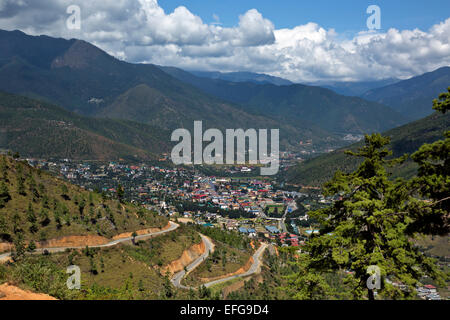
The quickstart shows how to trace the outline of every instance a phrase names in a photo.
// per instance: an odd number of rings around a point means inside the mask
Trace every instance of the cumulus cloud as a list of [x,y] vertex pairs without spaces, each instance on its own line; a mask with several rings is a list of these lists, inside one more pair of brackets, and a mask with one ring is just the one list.
[[[287,78],[293,81],[338,80],[366,80],[393,77],[405,78],[432,70],[445,65],[450,65],[450,18],[426,30],[403,30],[391,29],[383,33],[372,32],[362,32],[349,39],[341,37],[332,29],[327,30],[314,22],[288,29],[276,29],[272,22],[261,15],[255,8],[240,15],[236,26],[225,28],[218,23],[205,24],[201,18],[184,6],[177,7],[173,12],[167,13],[161,8],[156,0],[108,0],[98,1],[64,0],[0,0],[0,28],[8,30],[18,29],[33,35],[41,34],[69,38],[80,38],[93,43],[116,57],[132,62],[145,62],[163,65],[171,65],[193,70],[247,71],[262,72]],[[70,30],[66,28],[67,7],[74,4],[81,7],[81,30]]]

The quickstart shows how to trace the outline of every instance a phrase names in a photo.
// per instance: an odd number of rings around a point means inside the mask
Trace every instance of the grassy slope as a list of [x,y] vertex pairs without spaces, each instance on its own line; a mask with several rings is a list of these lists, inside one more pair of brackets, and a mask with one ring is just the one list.
[[[98,235],[110,237],[123,232],[129,232],[150,227],[163,227],[168,223],[166,219],[146,210],[139,218],[138,213],[141,208],[128,204],[120,204],[118,200],[110,199],[102,199],[101,195],[93,192],[89,192],[61,180],[49,174],[33,168],[25,163],[16,161],[8,157],[0,156],[0,167],[6,163],[6,178],[4,174],[4,169],[0,169],[1,181],[6,183],[11,198],[0,211],[0,217],[3,227],[0,231],[1,237],[7,241],[15,238],[21,233],[27,241],[32,239],[36,241],[68,235]],[[19,177],[23,178],[25,195],[18,194]],[[28,210],[30,204],[36,220],[29,217]],[[80,215],[80,205],[83,201],[85,205]],[[45,212],[49,220],[44,224]],[[67,186],[67,192],[63,192],[63,186]],[[32,189],[36,189],[36,195],[33,195]],[[32,188],[33,182],[36,187]],[[60,223],[57,222],[59,216]]]
[[[450,129],[450,114],[443,115],[436,113],[425,118],[385,132],[384,135],[392,138],[391,147],[395,156],[400,156],[406,153],[410,154],[414,152],[424,143],[429,143],[441,139],[444,131]],[[329,180],[337,170],[341,170],[345,172],[349,172],[355,169],[359,163],[358,159],[344,154],[344,150],[355,150],[362,145],[362,141],[346,148],[340,149],[332,153],[323,155],[300,164],[296,167],[289,171],[286,177],[289,182],[306,186],[320,186],[325,182]],[[403,176],[408,177],[414,174],[416,169],[414,163],[408,161],[399,168],[392,174],[395,176]]]
[[[0,266],[0,282],[7,281],[16,283],[20,286],[31,290],[50,294],[62,299],[155,299],[166,298],[166,286],[168,280],[160,273],[159,267],[179,258],[184,250],[196,243],[200,242],[200,236],[191,228],[181,227],[169,234],[138,242],[137,245],[123,244],[113,247],[100,249],[78,250],[72,250],[62,253],[52,254],[48,256],[29,256],[7,267]],[[81,291],[70,291],[65,288],[65,280],[68,276],[57,278],[58,273],[63,276],[67,267],[73,264],[78,265],[81,270]],[[56,280],[54,286],[47,286],[46,281],[50,277]]]

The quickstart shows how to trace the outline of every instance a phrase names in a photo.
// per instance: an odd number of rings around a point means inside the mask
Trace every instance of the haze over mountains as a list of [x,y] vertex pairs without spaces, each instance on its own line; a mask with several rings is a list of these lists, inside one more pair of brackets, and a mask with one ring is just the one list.
[[188,71],[196,76],[201,77],[213,79],[218,79],[226,81],[235,82],[252,82],[261,84],[266,83],[277,85],[290,85],[294,83],[286,79],[265,74],[254,73],[250,72],[231,72],[225,73],[217,71],[210,72],[206,71]]
[[[409,121],[422,118],[432,113],[430,108],[432,100],[445,90],[450,82],[450,67],[443,67],[436,70],[404,80],[392,78],[380,80],[351,82],[347,81],[321,81],[310,83],[304,83],[310,86],[316,86],[329,89],[340,95],[355,97],[360,97],[366,100],[380,103],[390,107],[409,119]],[[191,71],[190,73],[199,77],[232,82],[250,82],[256,84],[271,84],[279,86],[295,85],[288,80],[272,76],[247,72],[224,73],[216,72],[207,72]],[[223,92],[224,89],[215,88],[225,83],[212,83],[195,79],[188,75],[184,74],[178,69],[163,66],[163,70],[183,81],[190,83],[206,91],[226,99],[241,102],[233,95],[227,98],[227,94],[234,91]],[[238,86],[245,86],[242,83]]]
[[330,90],[318,87],[295,84],[287,86],[280,86],[266,83],[262,84],[251,82],[230,82],[217,79],[213,80],[195,76],[190,73],[177,68],[169,67],[160,67],[166,72],[184,82],[192,85],[207,93],[227,101],[238,104],[242,110],[249,111],[254,114],[269,116],[294,126],[304,123],[311,123],[331,132],[364,133],[389,129],[406,122],[405,118],[388,107],[380,104],[366,101],[360,98],[341,96]]
[[[422,118],[432,113],[431,105],[431,101],[435,98],[442,92],[446,90],[450,80],[450,67],[443,67],[436,70],[404,80],[392,78],[381,80],[352,82],[344,81],[337,81],[333,82],[323,81],[308,83],[308,86],[317,86],[323,88],[329,89],[340,95],[352,97],[360,97],[366,100],[376,102],[390,107],[400,113],[410,121]],[[164,70],[181,80],[194,85],[208,92],[226,99],[233,101],[241,102],[242,96],[239,91],[236,98],[236,87],[241,87],[253,88],[247,84],[232,85],[222,82],[209,82],[199,79],[193,78],[177,69],[169,67],[163,67]],[[285,85],[281,80],[290,81],[281,78],[273,77],[275,81],[270,81],[271,77],[252,73],[245,73],[246,77],[236,78],[231,75],[241,73],[228,73],[224,74],[211,72],[190,72],[194,75],[219,80],[225,80],[226,77],[229,82],[250,82],[256,84],[273,84],[279,86]],[[233,87],[233,89],[225,89],[221,88],[224,84]]]
[[450,67],[443,67],[434,71],[386,86],[368,91],[360,96],[365,99],[385,104],[412,120],[416,120],[424,117],[432,113],[432,102],[440,93],[445,92],[450,83]]
[[[97,155],[87,152],[85,156],[103,157],[108,154],[116,156],[157,154],[169,150],[171,131],[179,127],[192,128],[194,120],[204,120],[204,128],[280,128],[281,149],[296,150],[300,141],[311,140],[316,147],[325,148],[343,146],[342,134],[353,133],[360,134],[387,130],[406,123],[410,117],[402,108],[397,108],[402,114],[381,103],[390,102],[378,90],[376,94],[367,94],[368,99],[379,101],[373,102],[357,97],[344,96],[325,88],[296,84],[280,78],[259,74],[241,72],[233,73],[198,73],[201,77],[177,68],[156,66],[149,64],[133,64],[118,60],[100,49],[84,41],[73,39],[69,40],[52,38],[47,36],[30,36],[20,31],[0,31],[0,91],[23,95],[43,101],[26,100],[27,106],[4,104],[2,109],[13,121],[2,125],[10,129],[1,128],[3,132],[14,129],[13,123],[20,127],[20,121],[31,118],[44,120],[33,125],[54,121],[66,121],[83,131],[83,135],[70,141],[96,141],[98,136],[109,141],[110,148]],[[430,82],[430,95],[446,80],[433,81],[434,77],[429,76],[422,80]],[[19,135],[10,135],[6,147],[18,147]],[[77,152],[53,152],[52,155],[68,154],[77,157],[82,157],[80,151],[93,146],[77,148]],[[50,112],[42,112],[41,105],[45,105],[44,109],[53,110],[60,117],[49,118]],[[37,132],[51,137],[49,132],[41,128],[34,130],[37,139]],[[123,144],[127,146],[121,154],[114,143]],[[415,95],[418,108],[423,104],[421,95]],[[26,152],[43,155],[32,148],[21,148]],[[18,109],[31,107],[25,114],[19,116]],[[15,99],[2,94],[2,100]],[[402,94],[407,95],[407,88],[403,89]],[[423,109],[429,109],[429,101]],[[401,87],[403,82],[393,84]]]
[[367,91],[379,88],[396,83],[402,80],[399,79],[391,78],[389,79],[378,80],[372,81],[360,81],[356,82],[342,81],[333,81],[335,82],[321,81],[312,83],[308,83],[308,84],[325,88],[332,90],[339,94],[349,96],[360,96],[366,93]]

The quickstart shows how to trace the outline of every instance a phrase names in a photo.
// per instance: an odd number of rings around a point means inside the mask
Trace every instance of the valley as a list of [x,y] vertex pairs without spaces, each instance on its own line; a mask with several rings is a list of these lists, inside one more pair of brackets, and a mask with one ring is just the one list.
[[[404,299],[449,300],[449,131],[450,67],[435,63],[407,78],[386,71],[375,77],[338,77],[346,69],[332,68],[336,75],[295,81],[291,73],[288,81],[277,72],[267,73],[248,71],[243,61],[243,71],[212,70],[188,64],[193,48],[175,50],[185,39],[171,45],[156,37],[141,42],[162,47],[170,45],[185,63],[161,64],[156,50],[135,61],[123,58],[127,51],[117,52],[85,38],[65,38],[0,29],[0,299],[109,300],[379,300]],[[373,288],[367,281],[377,276],[384,286]],[[220,39],[220,31],[209,26],[215,40]],[[79,286],[72,288],[68,280],[79,277]],[[313,67],[317,76],[332,71]],[[263,53],[256,44],[253,58]],[[298,68],[301,64],[283,64],[285,68]],[[241,48],[235,38],[228,46]],[[183,157],[176,158],[181,148]]]

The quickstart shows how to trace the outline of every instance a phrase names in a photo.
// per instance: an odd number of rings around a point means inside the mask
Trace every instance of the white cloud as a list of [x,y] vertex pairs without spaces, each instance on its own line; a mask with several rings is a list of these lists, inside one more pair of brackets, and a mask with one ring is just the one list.
[[[236,27],[225,28],[214,22],[209,25],[182,5],[170,13],[166,13],[155,0],[105,0],[101,1],[61,0],[0,0],[0,28],[9,30],[18,29],[31,34],[44,34],[69,38],[80,38],[93,43],[119,58],[134,62],[146,62],[164,65],[172,65],[188,69],[263,72],[287,78],[294,81],[335,80],[364,80],[397,77],[403,78],[429,71],[445,65],[450,65],[450,18],[432,27],[427,31],[390,29],[384,33],[369,31],[361,32],[350,39],[341,38],[333,29],[327,30],[315,23],[310,23],[289,29],[276,29],[272,22],[265,18],[254,8],[240,15]],[[68,30],[65,26],[66,8],[73,4],[81,6],[82,30]],[[214,20],[220,21],[217,15]]]

